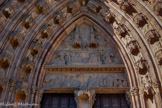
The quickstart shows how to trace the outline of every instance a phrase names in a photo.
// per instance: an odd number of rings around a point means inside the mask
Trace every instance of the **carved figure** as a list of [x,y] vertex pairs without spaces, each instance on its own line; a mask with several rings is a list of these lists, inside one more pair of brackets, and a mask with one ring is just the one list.
[[139,47],[136,41],[134,40],[130,40],[132,41],[128,42],[127,47],[128,47],[131,54],[135,56],[137,56],[139,53]]
[[144,58],[141,58],[140,61],[137,62],[137,67],[139,74],[144,75],[147,73],[149,68],[148,63]]
[[146,23],[147,25],[147,22],[146,17],[141,14],[143,13],[141,13],[137,14],[134,18],[134,22],[139,26],[137,27],[143,27]]
[[154,10],[157,15],[162,16],[162,2],[159,0],[159,2],[157,2],[154,6]]
[[[118,2],[120,6],[121,9],[125,11],[124,12],[129,14],[130,15],[134,14],[132,13],[137,13],[137,12],[132,5],[132,4],[127,1],[123,0],[119,0]],[[119,1],[120,1],[120,2],[119,3]]]
[[146,37],[149,39],[147,39],[150,44],[153,44],[159,41],[160,36],[156,30],[151,30],[147,32],[146,35]]
[[105,21],[111,24],[115,21],[115,19],[114,14],[113,14],[109,11],[110,12],[106,12],[105,17]]

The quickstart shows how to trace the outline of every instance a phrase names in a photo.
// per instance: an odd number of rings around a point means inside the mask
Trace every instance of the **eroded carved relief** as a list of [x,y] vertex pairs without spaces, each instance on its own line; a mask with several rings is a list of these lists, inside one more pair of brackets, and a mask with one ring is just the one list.
[[137,69],[139,73],[139,74],[144,75],[148,72],[149,68],[148,63],[144,58],[142,58],[135,64],[137,65]]
[[143,13],[138,13],[134,18],[134,22],[139,26],[137,27],[143,27],[146,23],[147,25],[147,22],[146,17],[141,14]]
[[120,7],[124,12],[130,14],[128,15],[133,15],[133,13],[137,13],[137,12],[133,6],[132,4],[127,1],[123,0],[117,0],[117,1],[120,6]]
[[140,51],[139,50],[139,46],[136,40],[130,40],[127,44],[127,46],[129,50],[132,55],[137,56],[138,55]]
[[143,89],[142,94],[143,94],[145,98],[149,98],[149,99],[153,100],[153,97],[155,93],[154,89],[153,89],[151,80],[150,80],[148,75],[143,76],[141,78],[141,82],[143,85]]
[[128,30],[125,25],[121,24],[123,25],[116,23],[118,22],[114,22],[113,25],[113,29],[114,27],[115,31],[117,34],[118,35],[122,38],[123,38],[128,34]]
[[125,78],[123,73],[113,74],[106,73],[108,74],[102,73],[103,74],[92,73],[94,74],[86,73],[72,73],[64,72],[62,73],[57,73],[53,74],[51,73],[47,73],[44,80],[44,84],[43,89],[45,90],[55,88],[83,88],[81,87],[85,86],[89,89],[94,88],[126,88],[128,87],[128,83],[126,78]]
[[157,2],[154,6],[154,10],[157,15],[162,16],[162,2],[161,1]]
[[160,51],[157,51],[155,55],[156,55],[156,59],[157,59],[159,65],[162,66],[162,49],[158,50]]
[[104,36],[100,36],[97,32],[99,31],[95,30],[95,27],[85,24],[83,24],[79,26],[77,24],[75,30],[71,33],[66,38],[62,43],[60,47],[55,53],[52,60],[51,61],[50,65],[90,65],[98,65],[119,64],[123,64],[119,55],[119,53],[113,53],[116,52],[112,50],[115,50],[109,46],[112,46],[110,42],[108,42],[106,38]]
[[160,36],[156,30],[151,30],[147,32],[146,35],[146,37],[149,39],[147,39],[150,44],[154,44],[155,42],[159,41]]

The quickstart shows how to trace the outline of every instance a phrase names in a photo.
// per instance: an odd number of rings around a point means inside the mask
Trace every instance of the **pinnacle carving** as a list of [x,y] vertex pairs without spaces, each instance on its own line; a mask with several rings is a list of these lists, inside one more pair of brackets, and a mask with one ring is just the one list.
[[95,40],[95,36],[94,29],[95,28],[91,27],[91,40],[89,46],[91,48],[97,48],[97,41]]
[[81,48],[80,35],[78,27],[76,25],[75,36],[74,43],[73,44],[73,48]]

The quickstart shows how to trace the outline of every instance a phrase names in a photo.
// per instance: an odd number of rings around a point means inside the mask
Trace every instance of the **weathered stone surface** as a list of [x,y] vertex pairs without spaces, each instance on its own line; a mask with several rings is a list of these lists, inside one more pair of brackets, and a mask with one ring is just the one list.
[[57,73],[53,74],[51,71],[50,73],[46,73],[43,89],[46,90],[56,88],[79,88],[86,84],[86,87],[90,89],[91,88],[126,88],[128,87],[128,83],[126,77],[125,79],[124,74],[118,73],[110,74],[112,73],[104,73],[100,72],[91,74],[91,73],[76,72],[72,73],[67,72]]

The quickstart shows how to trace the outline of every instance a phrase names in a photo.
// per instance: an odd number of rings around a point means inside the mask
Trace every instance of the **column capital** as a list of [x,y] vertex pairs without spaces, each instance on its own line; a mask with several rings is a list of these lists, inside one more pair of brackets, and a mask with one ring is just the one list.
[[92,108],[93,105],[95,100],[95,90],[88,90],[84,89],[86,90],[82,89],[84,90],[78,90],[74,91],[75,95],[75,100],[77,104],[77,108],[86,108],[84,107],[88,108]]

